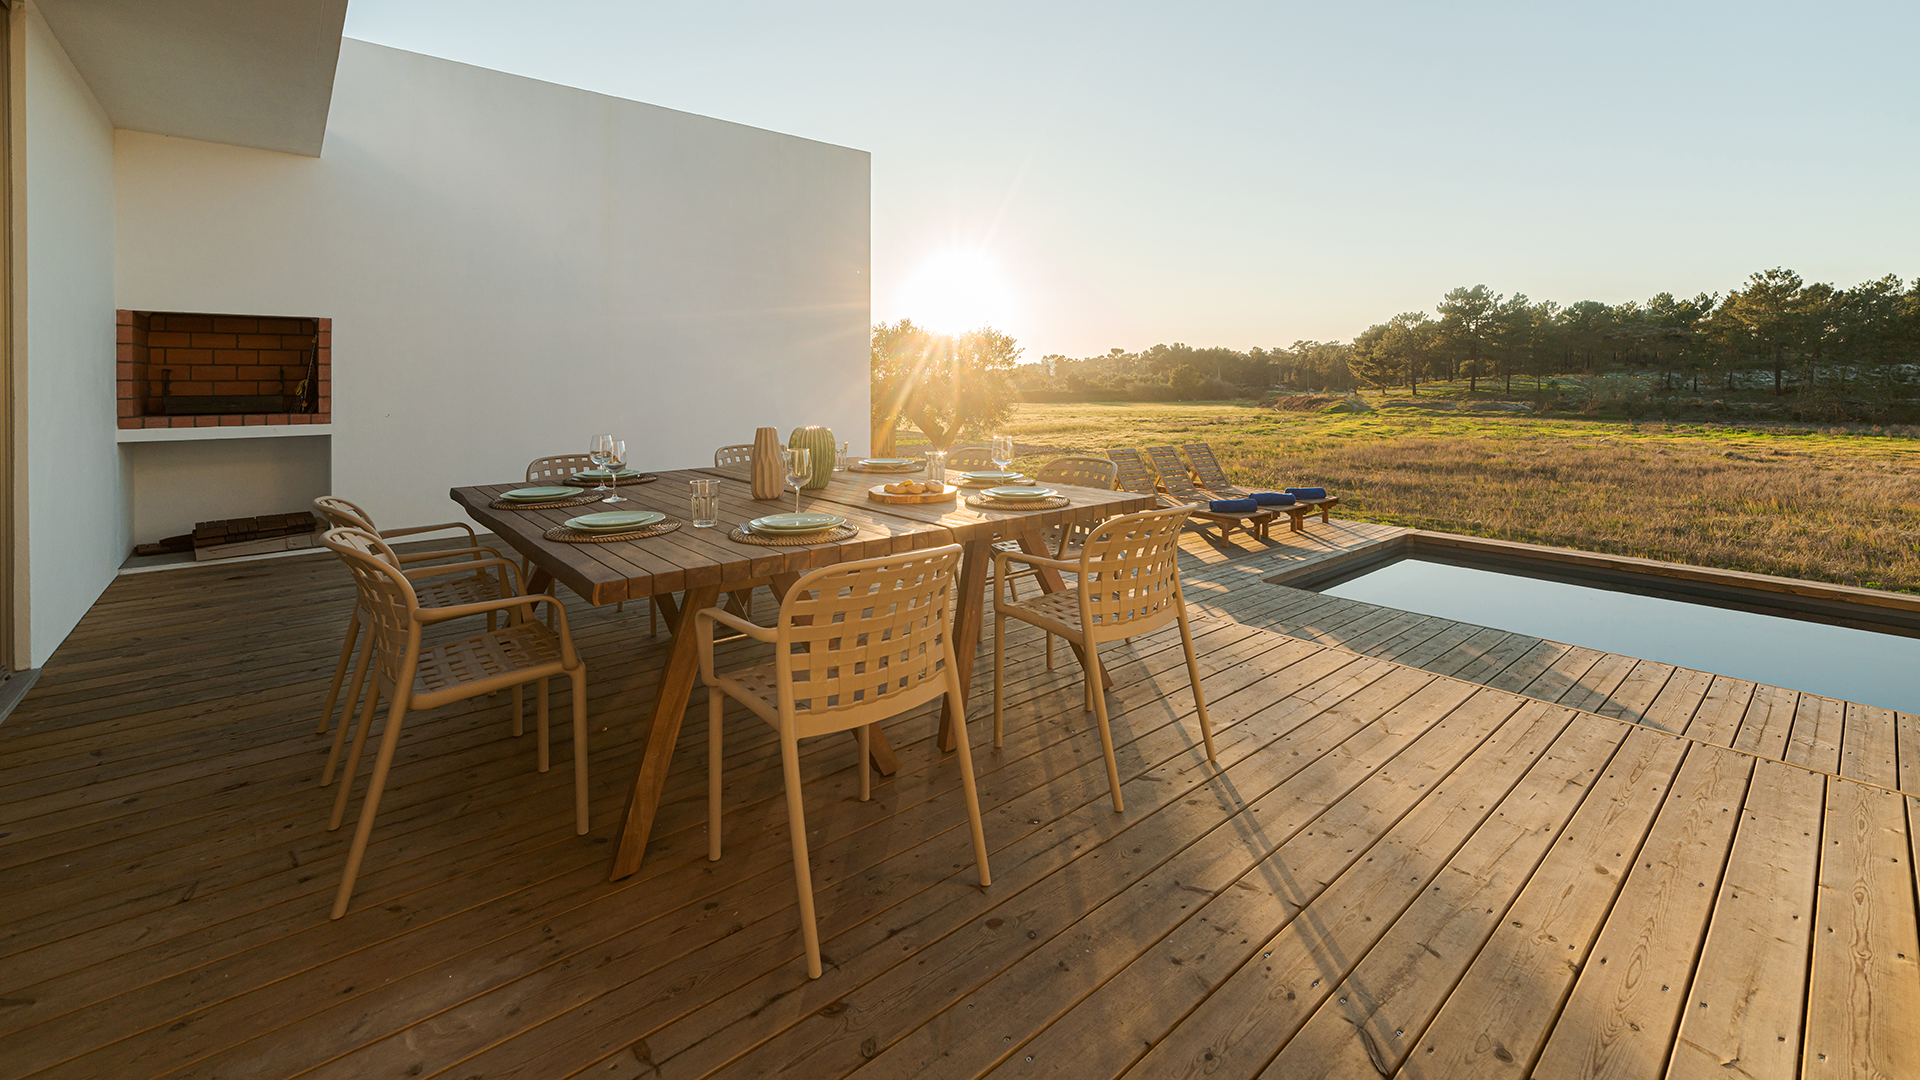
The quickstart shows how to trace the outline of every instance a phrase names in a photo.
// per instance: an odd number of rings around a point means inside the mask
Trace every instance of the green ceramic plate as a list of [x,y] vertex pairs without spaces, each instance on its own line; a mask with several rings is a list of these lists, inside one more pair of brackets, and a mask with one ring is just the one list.
[[[584,479],[604,479],[614,475],[604,469],[589,468],[576,473],[574,477]],[[618,475],[623,478],[637,476],[638,472],[630,468],[622,468]]]
[[510,490],[502,494],[502,498],[511,501],[543,501],[576,496],[580,493],[578,488],[565,486],[541,486]]
[[1016,481],[1024,479],[1024,474],[1017,472],[987,471],[973,471],[960,474],[964,480],[974,483],[1002,483]]
[[987,489],[985,494],[992,498],[1013,501],[1028,501],[1051,498],[1059,494],[1055,489],[1037,486],[1000,486]]
[[628,512],[605,512],[589,514],[569,519],[564,523],[567,527],[586,532],[616,532],[642,528],[664,520],[665,514],[649,511],[632,511]]
[[776,514],[755,519],[748,524],[751,531],[769,533],[800,533],[821,531],[844,525],[846,519],[836,514],[810,512]]
[[915,459],[895,458],[870,458],[868,459],[861,459],[860,463],[864,466],[891,467],[900,467],[919,464]]

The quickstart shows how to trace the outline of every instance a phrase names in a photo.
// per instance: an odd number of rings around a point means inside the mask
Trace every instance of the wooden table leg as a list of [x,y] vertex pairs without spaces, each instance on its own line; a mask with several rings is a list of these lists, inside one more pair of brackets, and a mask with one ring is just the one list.
[[541,594],[547,593],[552,586],[554,580],[550,573],[543,568],[535,566],[527,580],[526,591],[528,595]]
[[[982,539],[965,542],[959,581],[953,643],[958,679],[962,692],[967,694],[982,631],[984,593],[992,559],[991,539]],[[943,698],[941,723],[939,727],[938,744],[943,751],[951,751],[956,747],[951,701]]]
[[[1064,580],[1058,572],[1049,567],[1035,566],[1036,578],[1045,593],[1060,591],[1065,588]],[[1037,532],[1021,534],[1018,539],[1022,549],[1025,553],[1047,557],[1052,556],[1044,541],[1044,534]],[[1104,664],[1100,671],[1103,689],[1110,689],[1114,683]],[[1074,653],[1085,671],[1086,658],[1080,646],[1072,645]]]
[[[669,766],[698,670],[698,660],[693,618],[678,619],[656,694],[655,703],[647,734],[646,746],[628,803],[609,879],[618,880],[638,871],[668,774]],[[685,610],[690,612],[714,605],[720,591],[716,585],[687,588]]]
[[680,618],[680,609],[672,592],[657,594],[652,597],[653,602],[658,608],[670,631],[677,630]]
[[[895,775],[899,766],[897,756],[877,723],[868,726],[869,740],[869,760],[872,768],[884,776]],[[782,573],[773,576],[770,588],[777,600],[783,601],[791,588],[802,576],[796,573]],[[858,732],[848,732],[852,736],[858,741]]]

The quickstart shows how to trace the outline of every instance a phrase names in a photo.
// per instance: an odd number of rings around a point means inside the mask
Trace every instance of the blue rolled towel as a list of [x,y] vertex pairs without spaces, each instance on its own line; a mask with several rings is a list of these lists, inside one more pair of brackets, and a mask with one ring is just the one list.
[[1323,487],[1313,487],[1309,488],[1289,488],[1285,491],[1299,499],[1321,499],[1327,497],[1327,490]]
[[1217,513],[1251,513],[1257,511],[1258,505],[1254,498],[1243,498],[1241,499],[1213,500],[1208,503],[1210,511]]
[[1256,504],[1264,506],[1281,506],[1290,505],[1296,503],[1296,498],[1293,494],[1272,492],[1254,492],[1252,497]]

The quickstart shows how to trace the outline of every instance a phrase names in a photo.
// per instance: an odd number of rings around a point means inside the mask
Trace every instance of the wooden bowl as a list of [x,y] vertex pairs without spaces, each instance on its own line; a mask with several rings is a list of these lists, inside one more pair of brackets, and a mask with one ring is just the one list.
[[872,501],[887,504],[918,504],[955,501],[960,489],[952,484],[945,484],[942,490],[917,494],[898,494],[885,491],[885,484],[871,486],[868,491],[868,498]]

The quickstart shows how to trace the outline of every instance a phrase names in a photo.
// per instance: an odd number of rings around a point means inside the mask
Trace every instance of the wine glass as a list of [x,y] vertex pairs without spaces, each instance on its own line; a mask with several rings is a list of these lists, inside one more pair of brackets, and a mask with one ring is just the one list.
[[[609,433],[592,436],[589,457],[596,469],[605,470],[612,451],[613,439]],[[607,481],[610,477],[603,477],[601,482],[594,490],[598,492],[610,491]]]
[[612,493],[604,497],[602,501],[606,503],[615,503],[628,501],[617,493],[618,476],[626,461],[624,440],[613,440],[608,451],[606,467],[611,475],[608,480],[614,485]]
[[1001,472],[1007,471],[1014,458],[1014,448],[1012,436],[994,436],[991,441],[991,459]]
[[801,489],[806,482],[811,479],[812,473],[810,448],[786,448],[784,454],[787,481],[795,493],[795,514],[799,513]]

